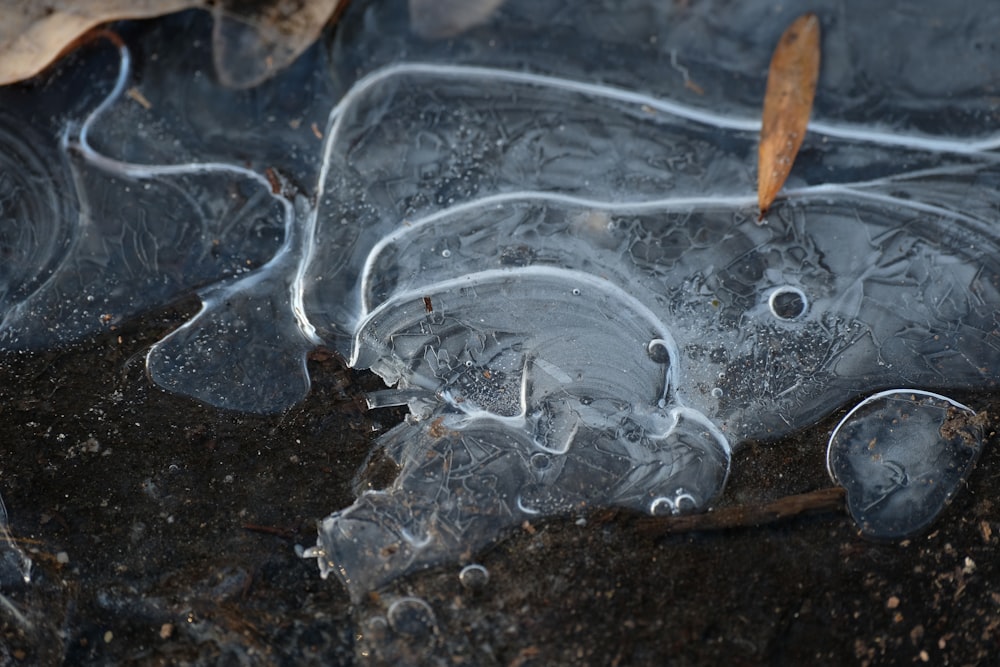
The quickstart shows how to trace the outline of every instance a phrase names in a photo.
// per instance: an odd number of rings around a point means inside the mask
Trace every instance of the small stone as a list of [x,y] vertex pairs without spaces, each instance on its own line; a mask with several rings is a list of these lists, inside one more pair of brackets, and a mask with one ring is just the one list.
[[888,609],[895,609],[899,607],[900,599],[895,595],[890,597],[887,601],[886,605]]
[[159,636],[163,639],[168,639],[172,636],[174,629],[173,623],[164,623],[161,627],[159,632]]

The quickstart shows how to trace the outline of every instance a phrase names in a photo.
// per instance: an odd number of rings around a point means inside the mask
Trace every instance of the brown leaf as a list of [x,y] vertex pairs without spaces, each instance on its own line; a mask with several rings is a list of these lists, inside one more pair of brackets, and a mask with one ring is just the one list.
[[204,0],[62,0],[49,3],[12,0],[3,0],[0,4],[0,86],[28,78],[40,72],[60,56],[71,49],[82,35],[99,24],[115,20],[148,18],[204,4]]
[[31,0],[0,0],[0,85],[10,84],[36,75],[62,55],[73,49],[84,34],[100,24],[118,20],[150,18],[192,8],[213,8],[215,19],[213,42],[214,57],[220,81],[229,87],[249,87],[259,83],[288,65],[315,41],[326,24],[335,20],[347,5],[348,0],[262,0],[252,3],[239,0],[57,0],[42,3]]
[[335,21],[348,4],[348,0],[272,0],[253,2],[242,0],[224,0],[215,5],[215,22],[213,34],[213,57],[220,82],[230,88],[250,88],[261,83],[289,65],[318,38],[327,23]]
[[810,13],[797,18],[784,32],[773,54],[769,69],[763,112],[758,161],[758,200],[761,220],[787,178],[804,137],[812,107],[818,78],[820,58],[820,36],[819,21],[815,14]]

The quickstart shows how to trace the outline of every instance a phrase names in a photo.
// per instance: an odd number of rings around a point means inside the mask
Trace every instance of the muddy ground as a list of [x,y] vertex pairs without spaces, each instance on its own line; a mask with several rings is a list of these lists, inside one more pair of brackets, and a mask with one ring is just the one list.
[[[214,410],[155,388],[144,375],[143,350],[196,306],[189,301],[61,352],[3,356],[0,365],[0,482],[14,538],[34,562],[29,585],[5,567],[2,591],[20,612],[0,611],[0,661],[4,664],[192,664],[196,665],[387,664],[547,665],[562,664],[801,664],[820,659],[832,664],[986,664],[997,656],[1000,627],[1000,567],[995,556],[1000,531],[1000,451],[991,442],[965,488],[928,533],[902,543],[880,544],[863,540],[844,511],[824,512],[764,525],[662,536],[638,516],[601,512],[522,527],[486,553],[471,556],[490,572],[485,585],[462,586],[458,565],[417,573],[353,606],[337,581],[320,579],[315,562],[297,559],[293,545],[314,543],[316,520],[352,501],[352,479],[368,454],[372,433],[390,427],[399,414],[367,412],[359,397],[378,380],[344,370],[333,356],[317,353],[309,364],[315,387],[306,402],[283,415],[254,416]],[[836,416],[795,440],[747,446],[739,452],[722,506],[746,506],[831,486],[824,468],[824,446]],[[987,399],[970,397],[976,408],[988,407]]]

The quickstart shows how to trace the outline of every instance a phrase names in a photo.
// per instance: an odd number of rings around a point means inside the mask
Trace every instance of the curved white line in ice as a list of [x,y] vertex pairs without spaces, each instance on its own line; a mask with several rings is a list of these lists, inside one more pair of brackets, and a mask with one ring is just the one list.
[[[396,76],[418,74],[457,78],[477,78],[528,84],[541,87],[558,89],[615,100],[658,111],[716,128],[752,132],[760,132],[760,118],[728,116],[608,85],[588,83],[555,76],[477,66],[424,63],[404,63],[385,67],[375,71],[358,81],[331,112],[331,122],[358,97],[379,83]],[[1000,148],[1000,134],[976,139],[942,138],[916,134],[902,134],[851,124],[839,124],[813,120],[809,125],[810,131],[826,136],[870,143],[911,148],[924,151],[966,154],[978,154]]]
[[665,381],[666,392],[672,392],[677,388],[678,372],[677,365],[680,359],[679,349],[669,329],[662,321],[646,304],[609,281],[585,272],[557,267],[533,265],[516,269],[490,269],[425,285],[419,288],[394,294],[392,299],[365,313],[360,319],[356,328],[349,365],[353,367],[357,364],[363,342],[359,338],[367,323],[398,303],[422,300],[423,296],[430,293],[444,293],[486,282],[517,278],[545,278],[563,281],[567,285],[585,285],[607,295],[642,318],[650,326],[652,338],[659,340],[667,350],[670,361],[666,370]]
[[[123,95],[131,75],[131,54],[126,46],[117,46],[120,60],[118,75],[110,93],[86,118],[80,126],[74,140],[72,124],[65,129],[60,139],[63,150],[76,149],[92,166],[134,180],[146,180],[161,176],[209,173],[228,173],[246,178],[259,184],[265,192],[272,192],[272,184],[264,175],[250,169],[231,164],[214,162],[197,162],[168,165],[148,165],[117,160],[100,153],[90,144],[88,136],[92,125],[114,105]],[[304,246],[294,204],[285,197],[273,196],[283,209],[284,240],[271,259],[223,290],[229,292],[251,286],[267,277],[270,269],[286,261],[293,261],[298,265]],[[291,281],[290,297],[294,317],[304,337],[314,344],[322,343],[301,305],[301,288],[298,281]],[[194,317],[176,330],[181,331],[192,325],[198,318]],[[204,300],[198,314],[203,314],[211,304]]]

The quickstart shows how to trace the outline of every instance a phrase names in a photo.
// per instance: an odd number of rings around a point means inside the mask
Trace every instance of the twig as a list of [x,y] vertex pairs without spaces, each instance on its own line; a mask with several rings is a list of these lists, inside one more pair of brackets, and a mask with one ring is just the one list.
[[845,492],[842,487],[832,487],[816,491],[784,497],[778,500],[763,504],[752,504],[726,508],[707,513],[678,516],[656,517],[645,517],[637,519],[638,527],[645,532],[652,535],[658,535],[707,530],[721,530],[733,528],[756,526],[775,522],[809,513],[841,511],[845,508],[844,502]]
[[284,539],[289,540],[293,539],[295,535],[295,531],[289,529],[271,526],[247,523],[242,526],[243,529],[248,531],[277,536]]

